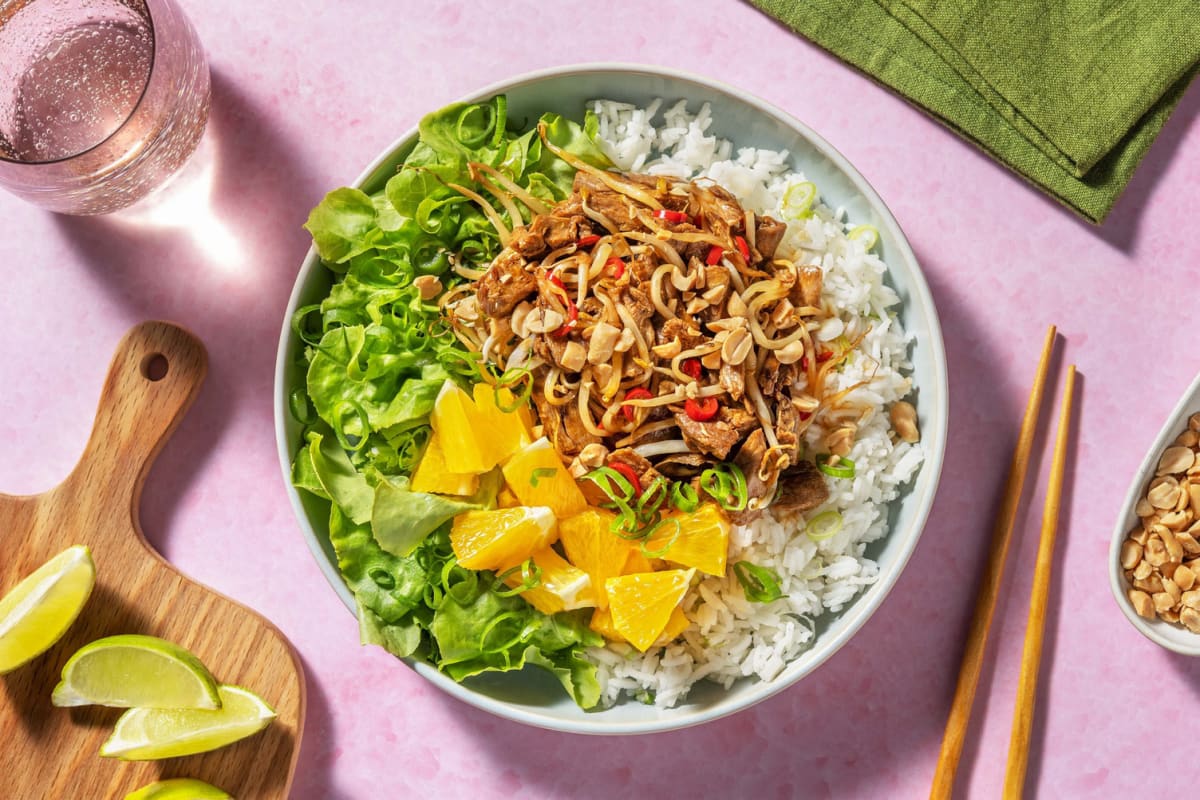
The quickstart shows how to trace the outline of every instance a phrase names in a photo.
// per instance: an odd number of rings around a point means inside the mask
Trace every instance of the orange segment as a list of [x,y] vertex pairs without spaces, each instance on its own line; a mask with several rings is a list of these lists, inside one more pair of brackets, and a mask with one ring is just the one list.
[[[617,630],[614,624],[610,610],[598,608],[593,612],[590,624],[590,628],[611,641],[622,642],[628,642]],[[663,632],[654,643],[655,646],[665,645],[679,636],[691,624],[681,607],[677,607],[672,610],[671,615]]]
[[473,494],[478,490],[479,484],[478,475],[451,472],[448,467],[441,437],[435,432],[430,439],[412,477],[411,487],[413,491],[465,496]]
[[[551,547],[545,547],[532,555],[533,563],[540,569],[540,581],[538,585],[523,592],[519,595],[541,612],[552,615],[560,611],[595,606],[595,596],[592,582],[587,573],[566,561]],[[514,588],[522,585],[523,577],[519,569],[504,580],[507,585]]]
[[587,505],[582,493],[562,462],[548,439],[542,437],[519,451],[501,466],[507,485],[524,505],[549,506],[560,520],[586,510]]
[[616,517],[612,512],[598,509],[589,509],[581,513],[559,521],[559,535],[568,560],[588,574],[596,591],[596,605],[600,608],[608,608],[608,601],[604,583],[608,578],[621,575],[632,551],[637,545],[611,532],[610,524]]
[[454,473],[480,474],[489,470],[499,462],[495,446],[487,435],[484,421],[471,398],[451,381],[447,380],[437,398],[430,420],[433,430],[446,443],[443,450],[447,467]]
[[[691,513],[671,513],[645,545],[645,551],[667,561],[687,567],[693,567],[706,574],[721,576],[725,574],[731,525],[719,508],[713,503],[705,503]],[[677,528],[670,520],[678,521]]]
[[557,527],[553,512],[547,507],[517,507],[504,509],[467,511],[454,519],[450,534],[452,548],[460,564],[464,567],[477,570],[498,570],[523,561],[556,540]]
[[683,570],[669,570],[651,573],[641,573],[611,578],[606,581],[606,589],[609,599],[609,608],[615,630],[641,651],[647,650],[664,632],[673,612],[687,593],[695,569]]
[[633,543],[628,558],[624,567],[621,572],[622,575],[628,575],[638,573],[648,573],[654,571],[654,566],[646,556],[641,551],[639,543]]
[[[511,412],[503,411],[497,403],[497,395],[506,408],[514,404],[515,398],[507,388],[496,389],[485,383],[478,383],[473,388],[473,396],[479,419],[482,426],[476,434],[486,436],[491,442],[498,461],[503,461],[531,442],[532,438],[518,408]],[[522,404],[527,410],[527,403]]]
[[517,507],[521,505],[520,501],[512,491],[506,486],[499,491],[497,498],[497,507],[502,508],[508,508]]

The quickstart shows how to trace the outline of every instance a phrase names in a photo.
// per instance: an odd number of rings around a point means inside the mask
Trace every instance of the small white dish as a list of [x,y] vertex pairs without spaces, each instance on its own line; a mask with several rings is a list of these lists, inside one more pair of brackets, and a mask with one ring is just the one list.
[[1140,521],[1135,512],[1136,505],[1156,471],[1162,453],[1187,426],[1188,417],[1200,411],[1200,375],[1198,375],[1176,406],[1153,444],[1148,450],[1128,490],[1113,534],[1108,556],[1111,590],[1120,610],[1135,628],[1150,640],[1167,649],[1187,656],[1200,656],[1200,635],[1192,632],[1181,626],[1158,619],[1150,620],[1137,614],[1128,596],[1129,586],[1120,565],[1120,549],[1127,535]]

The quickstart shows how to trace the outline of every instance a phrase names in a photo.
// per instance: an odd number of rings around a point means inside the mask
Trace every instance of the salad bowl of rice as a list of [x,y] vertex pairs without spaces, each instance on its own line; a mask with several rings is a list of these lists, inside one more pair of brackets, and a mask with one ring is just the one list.
[[276,429],[280,457],[301,528],[328,581],[357,616],[363,642],[383,647],[448,693],[499,716],[560,731],[605,734],[663,731],[715,719],[761,701],[810,673],[853,636],[882,602],[912,554],[933,501],[942,464],[948,404],[945,359],[936,309],[909,245],[881,199],[849,163],[811,129],[760,100],[707,79],[640,65],[583,65],[505,80],[424,117],[348,186],[330,192],[306,222],[315,243],[299,272],[281,337],[276,376]]

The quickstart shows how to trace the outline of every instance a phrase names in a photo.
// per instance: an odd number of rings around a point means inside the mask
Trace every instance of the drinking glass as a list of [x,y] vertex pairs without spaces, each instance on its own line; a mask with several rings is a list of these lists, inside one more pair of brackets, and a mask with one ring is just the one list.
[[74,214],[101,214],[127,206],[160,185],[187,160],[202,136],[210,106],[210,77],[205,56],[192,26],[173,0],[0,0],[0,187],[51,211]]

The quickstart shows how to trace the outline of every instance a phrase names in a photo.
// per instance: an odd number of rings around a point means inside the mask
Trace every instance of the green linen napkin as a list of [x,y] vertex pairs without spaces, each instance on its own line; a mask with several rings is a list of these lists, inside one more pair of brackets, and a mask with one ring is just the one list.
[[750,0],[754,5],[915,103],[1092,222],[1103,221],[1200,66],[1200,4],[1194,0]]

